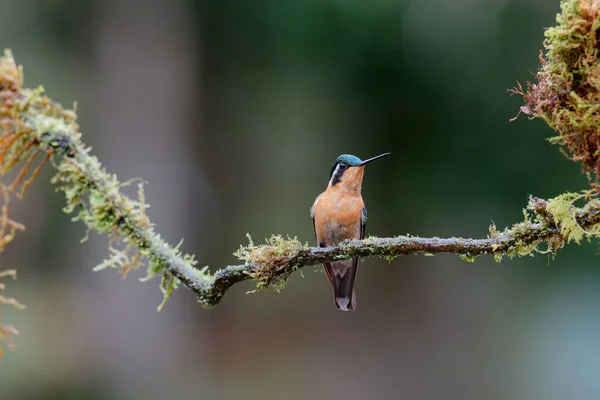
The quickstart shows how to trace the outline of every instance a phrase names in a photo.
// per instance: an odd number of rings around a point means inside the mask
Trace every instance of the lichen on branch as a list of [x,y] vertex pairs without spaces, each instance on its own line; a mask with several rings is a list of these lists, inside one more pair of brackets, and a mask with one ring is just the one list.
[[[56,171],[52,181],[65,196],[66,204],[63,211],[74,215],[72,220],[81,221],[91,230],[106,234],[111,238],[109,247],[110,257],[97,266],[96,270],[114,266],[124,274],[140,266],[144,258],[148,265],[145,281],[159,274],[161,278],[160,287],[166,300],[181,280],[190,283],[192,279],[197,285],[211,277],[193,268],[195,262],[192,256],[182,254],[177,247],[170,246],[157,234],[145,211],[148,206],[145,202],[143,183],[138,181],[138,199],[132,199],[124,195],[121,189],[133,181],[121,183],[116,175],[108,173],[97,158],[90,153],[90,149],[84,144],[76,119],[76,111],[66,109],[45,95],[42,87],[31,89],[25,88],[22,68],[17,65],[10,51],[6,51],[4,56],[0,58],[0,174],[2,178],[1,193],[4,197],[4,207],[0,216],[0,245],[10,239],[21,226],[8,218],[7,203],[11,194],[22,197],[26,188],[31,184],[45,165],[51,165]],[[3,182],[12,170],[17,170],[16,177],[9,183]]]
[[[566,193],[549,200],[531,197],[524,211],[524,220],[499,233],[493,223],[486,238],[474,239],[457,237],[445,238],[424,238],[412,236],[399,236],[391,238],[370,237],[364,240],[346,241],[335,247],[321,248],[302,245],[296,238],[292,239],[274,235],[265,244],[257,245],[250,239],[249,245],[243,246],[235,253],[245,264],[235,267],[237,272],[241,268],[246,269],[247,279],[257,280],[257,288],[273,287],[280,289],[291,274],[300,268],[325,262],[347,259],[357,256],[364,257],[377,256],[390,261],[402,255],[431,255],[439,253],[448,253],[455,254],[465,261],[474,262],[478,256],[492,255],[498,263],[506,256],[510,258],[535,255],[537,253],[548,253],[553,254],[567,243],[573,241],[579,244],[583,239],[600,238],[600,200],[593,199],[577,208],[576,203],[585,199],[585,193]],[[220,273],[226,274],[227,268]]]

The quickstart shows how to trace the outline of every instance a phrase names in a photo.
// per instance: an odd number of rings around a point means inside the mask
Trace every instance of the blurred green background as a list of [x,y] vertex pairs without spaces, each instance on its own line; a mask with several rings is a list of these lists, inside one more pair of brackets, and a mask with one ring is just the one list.
[[[250,232],[256,243],[275,232],[315,243],[308,211],[315,197],[325,188],[331,163],[342,152],[365,158],[389,151],[393,156],[368,166],[362,192],[369,209],[368,232],[378,236],[398,235],[485,237],[491,220],[501,229],[520,220],[529,194],[546,197],[587,187],[578,167],[545,140],[554,134],[542,121],[509,121],[523,103],[505,91],[518,81],[531,80],[538,66],[544,27],[553,26],[559,0],[216,0],[37,0],[2,0],[0,4],[0,47],[12,49],[30,87],[42,84],[52,97],[68,106],[76,99],[84,138],[108,169],[124,180],[139,176],[150,182],[145,193],[156,228],[174,245],[184,236],[183,249],[213,269],[238,262],[232,255]],[[63,199],[45,179],[39,179],[23,201],[12,203],[13,217],[28,227],[0,256],[0,268],[18,268],[19,280],[9,282],[7,293],[28,305],[26,312],[0,307],[0,319],[21,329],[18,352],[7,351],[0,363],[0,399],[457,399],[598,399],[600,391],[600,278],[596,243],[568,246],[552,261],[545,255],[495,264],[490,257],[465,264],[455,256],[405,257],[391,263],[369,258],[362,264],[357,283],[358,308],[353,314],[336,311],[325,275],[310,268],[292,277],[285,291],[246,295],[252,283],[236,285],[216,309],[202,310],[189,290],[180,289],[160,315],[154,312],[161,299],[157,281],[140,284],[141,271],[123,280],[115,271],[91,272],[107,254],[107,239],[96,235],[80,245],[86,230],[60,211]]]

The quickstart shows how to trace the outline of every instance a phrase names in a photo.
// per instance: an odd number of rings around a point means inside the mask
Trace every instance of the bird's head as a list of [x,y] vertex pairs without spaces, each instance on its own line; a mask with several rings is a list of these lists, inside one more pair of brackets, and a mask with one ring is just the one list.
[[340,183],[351,185],[361,185],[364,172],[364,167],[370,162],[391,154],[392,153],[385,153],[363,161],[359,158],[353,155],[345,154],[339,156],[335,161],[330,172],[330,177],[329,186],[335,186]]

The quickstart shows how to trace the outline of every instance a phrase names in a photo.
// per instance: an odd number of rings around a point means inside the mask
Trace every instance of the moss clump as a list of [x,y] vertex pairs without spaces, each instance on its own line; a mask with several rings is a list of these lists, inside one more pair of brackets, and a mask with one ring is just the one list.
[[459,255],[460,259],[464,261],[469,263],[473,263],[476,261],[477,257],[476,255],[472,255],[468,253],[466,254],[461,254]]
[[[537,253],[554,255],[564,244],[567,236],[558,232],[557,227],[561,227],[565,219],[554,217],[549,208],[549,204],[565,206],[573,209],[573,199],[569,193],[547,201],[536,197],[530,196],[527,207],[523,211],[524,220],[511,226],[500,233],[493,222],[489,228],[489,239],[497,242],[491,246],[495,262],[500,263],[505,255],[512,259],[516,257],[533,256]],[[547,248],[540,248],[544,243]],[[568,225],[571,220],[565,221]],[[570,232],[569,228],[564,232]]]
[[599,57],[600,45],[600,2],[596,0],[563,0],[561,4],[561,13],[557,15],[555,26],[545,30],[544,53],[540,54],[541,68],[536,75],[537,83],[528,83],[525,91],[520,84],[512,92],[523,96],[525,103],[520,110],[532,118],[542,118],[552,128],[558,132],[558,136],[550,138],[550,142],[560,145],[562,150],[569,158],[582,164],[582,172],[588,176],[593,192],[600,192],[599,180],[600,172],[600,61]]
[[10,50],[5,50],[5,56],[0,58],[0,91],[8,90],[9,91],[18,91],[22,89],[24,83],[22,67],[17,65]]
[[552,199],[548,200],[546,207],[553,219],[556,226],[560,227],[561,233],[567,243],[574,241],[579,244],[586,234],[586,232],[577,221],[575,212],[577,211],[574,205],[575,201],[583,197],[583,195],[574,193],[564,193]]
[[252,279],[257,280],[257,290],[271,286],[280,291],[284,286],[289,276],[298,268],[290,263],[290,259],[298,258],[303,250],[309,250],[308,244],[303,245],[296,237],[286,239],[279,235],[273,235],[267,240],[265,245],[255,245],[252,240],[251,236],[247,234],[249,245],[240,247],[234,254],[247,265],[257,266],[248,273]]

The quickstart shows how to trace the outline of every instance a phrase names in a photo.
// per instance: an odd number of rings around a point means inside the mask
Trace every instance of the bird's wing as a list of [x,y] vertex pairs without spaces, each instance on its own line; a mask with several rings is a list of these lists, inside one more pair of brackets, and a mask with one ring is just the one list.
[[366,206],[363,206],[361,217],[360,234],[360,238],[361,240],[365,238],[366,232],[367,212]]
[[315,200],[310,210],[310,215],[312,219],[313,228],[316,240],[317,240],[317,245],[320,246],[319,242],[320,242],[318,237],[317,234],[315,223],[315,216],[314,218],[315,210],[316,206],[322,195],[321,193]]

